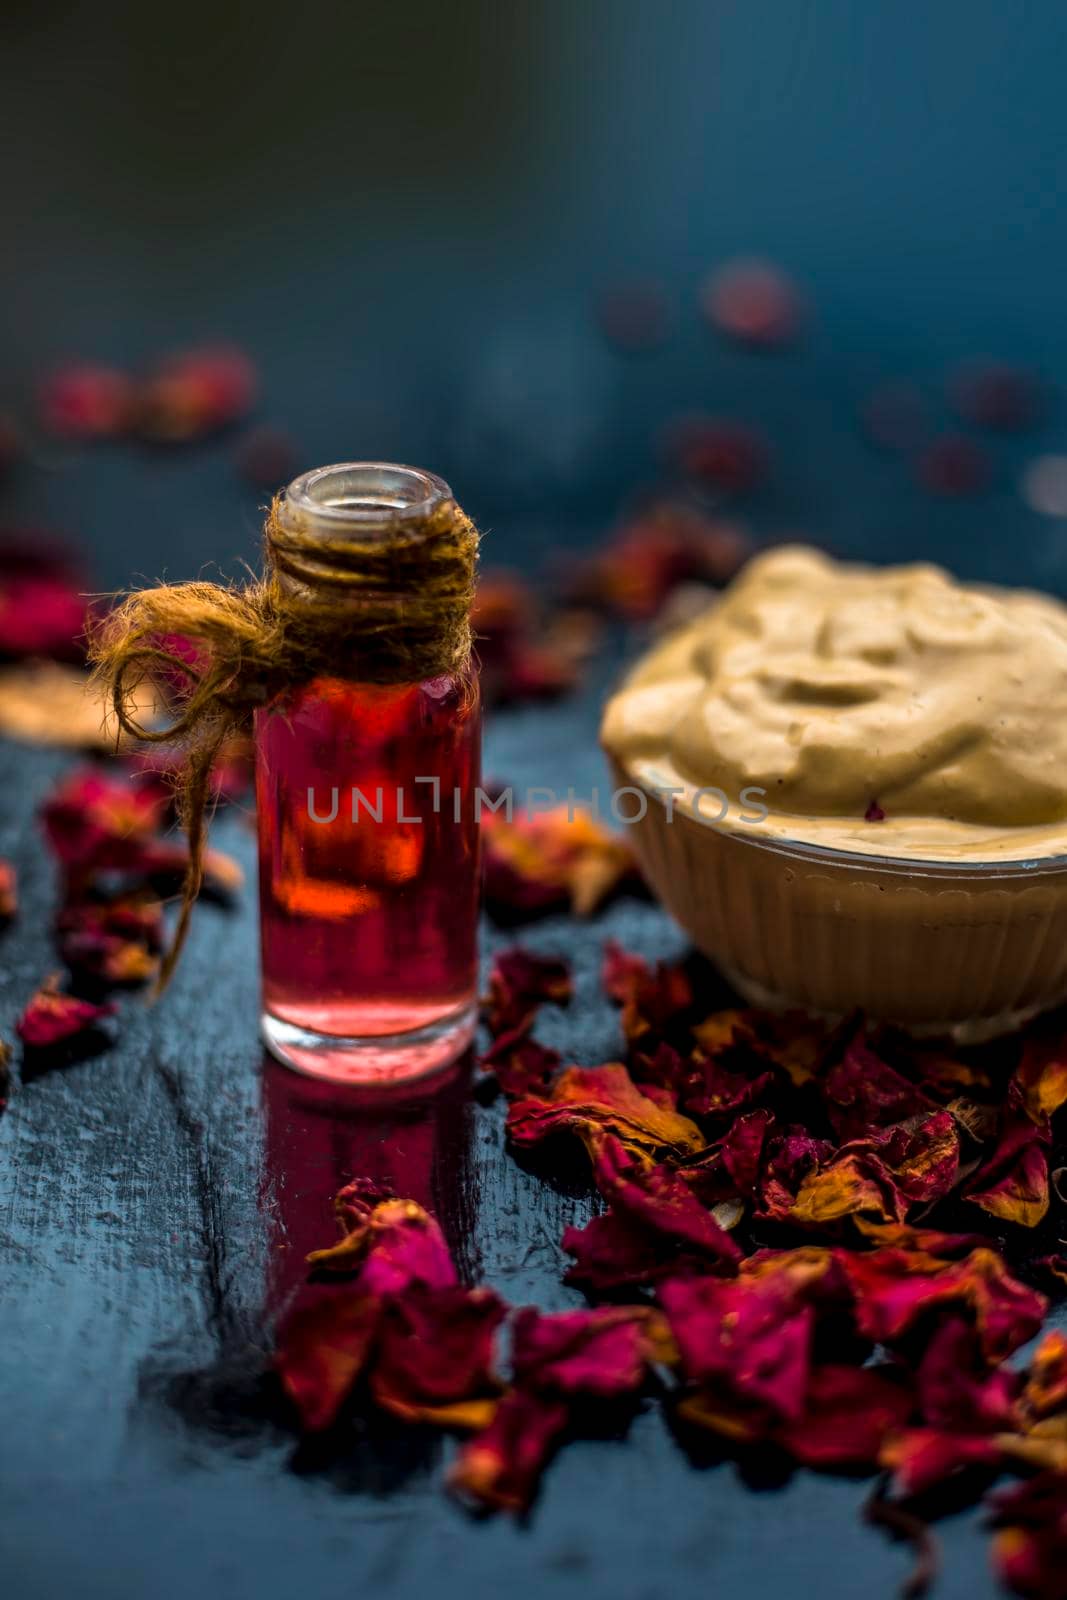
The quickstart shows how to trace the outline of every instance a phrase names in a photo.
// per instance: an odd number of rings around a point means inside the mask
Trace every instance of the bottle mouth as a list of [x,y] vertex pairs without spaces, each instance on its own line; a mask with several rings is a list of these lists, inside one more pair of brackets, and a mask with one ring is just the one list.
[[298,525],[307,531],[337,536],[346,527],[357,527],[366,532],[377,526],[395,527],[398,523],[423,521],[441,502],[452,499],[450,486],[435,474],[408,466],[383,462],[350,462],[313,469],[292,481],[282,495],[279,510],[283,522],[290,527]]

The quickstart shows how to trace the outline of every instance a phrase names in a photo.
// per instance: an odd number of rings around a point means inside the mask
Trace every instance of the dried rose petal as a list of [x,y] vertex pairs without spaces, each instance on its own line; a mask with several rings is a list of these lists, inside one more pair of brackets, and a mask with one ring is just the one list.
[[666,1274],[677,1270],[677,1258],[665,1253],[657,1234],[633,1224],[624,1214],[610,1211],[593,1218],[583,1229],[568,1227],[562,1235],[561,1248],[576,1259],[566,1275],[566,1282],[581,1286],[594,1294],[653,1284]]
[[503,1303],[488,1289],[469,1290],[456,1285],[431,1290],[417,1283],[389,1301],[382,1312],[370,1386],[376,1403],[407,1421],[436,1421],[442,1424],[484,1424],[478,1402],[493,1401],[498,1390],[492,1376],[495,1332],[507,1312]]
[[1024,1039],[1022,1056],[1013,1078],[1013,1085],[1020,1105],[1032,1122],[1043,1129],[1048,1119],[1067,1102],[1067,1038],[1057,1029],[1045,1029],[1028,1034]]
[[709,517],[685,503],[667,502],[650,505],[621,527],[600,552],[576,566],[565,588],[571,601],[636,623],[657,617],[671,593],[688,583],[719,585],[729,582],[751,553],[751,540],[736,524]]
[[62,909],[57,920],[59,951],[68,967],[89,977],[114,985],[137,984],[154,977],[158,969],[163,936],[162,902],[154,895],[141,894],[120,897],[110,901],[95,900],[73,901]]
[[48,376],[40,385],[38,399],[41,423],[48,431],[69,438],[90,440],[112,438],[124,432],[128,426],[132,412],[134,388],[129,377],[115,369],[88,363],[71,363]]
[[820,1082],[820,1089],[832,1124],[840,1139],[847,1140],[861,1138],[873,1128],[880,1128],[935,1109],[928,1096],[876,1054],[860,1036],[850,1042],[842,1058],[831,1067]]
[[76,660],[82,656],[87,617],[87,599],[79,589],[78,580],[61,573],[37,572],[5,572],[0,561],[0,655],[10,658],[43,657],[65,661]]
[[1007,364],[992,362],[973,362],[953,374],[949,386],[950,398],[961,416],[979,426],[1006,432],[1021,432],[1033,425],[1040,417],[1043,399],[1040,385],[1034,373]]
[[813,1318],[811,1306],[800,1304],[788,1283],[776,1278],[721,1280],[710,1277],[667,1281],[660,1285],[657,1293],[680,1351],[684,1371],[691,1380],[716,1383],[744,1403],[758,1405],[783,1421],[798,1421],[804,1410],[810,1361]]
[[774,348],[790,342],[798,332],[802,311],[800,295],[791,279],[777,266],[767,261],[753,258],[732,261],[717,269],[709,278],[702,292],[701,301],[705,316],[721,332],[740,343],[759,348]]
[[998,1530],[993,1541],[992,1560],[998,1578],[1016,1593],[1034,1600],[1063,1600],[1067,1592],[1067,1472],[1048,1472],[1008,1491],[1001,1491],[992,1498],[995,1524]]
[[487,1429],[462,1445],[447,1474],[447,1487],[477,1509],[522,1512],[533,1498],[541,1473],[569,1419],[568,1406],[561,1401],[515,1389],[502,1398]]
[[576,689],[579,681],[579,662],[565,658],[551,648],[545,648],[528,641],[520,641],[514,647],[503,670],[490,680],[491,697],[494,704],[503,706],[556,700]]
[[560,806],[546,812],[516,813],[512,822],[501,812],[484,811],[482,820],[485,861],[484,893],[487,908],[497,921],[508,924],[569,906],[576,916],[587,916],[616,894],[639,891],[642,882],[630,846],[583,811]]
[[658,1035],[691,1007],[693,998],[691,982],[684,968],[676,963],[659,963],[652,969],[642,957],[625,950],[609,939],[605,942],[602,969],[602,984],[610,999],[622,1007],[622,1024],[624,1035],[632,1045],[651,1032]]
[[856,1217],[855,1222],[856,1228],[878,1246],[915,1251],[950,1259],[965,1256],[975,1249],[984,1247],[988,1241],[983,1235],[953,1233],[901,1223],[879,1223],[865,1217]]
[[872,1128],[867,1138],[851,1140],[828,1165],[804,1179],[789,1215],[802,1224],[825,1225],[864,1211],[881,1221],[903,1221],[911,1204],[929,1204],[949,1193],[956,1181],[959,1163],[959,1138],[954,1118],[948,1111],[938,1111],[889,1128]]
[[481,1066],[493,1072],[501,1090],[510,1098],[529,1096],[546,1096],[562,1060],[560,1053],[529,1038],[525,1024],[500,1034],[480,1060]]
[[494,1036],[521,1028],[530,1022],[542,1002],[567,1005],[573,991],[568,963],[559,958],[536,955],[516,945],[495,954],[489,981],[489,993],[483,1008],[484,1020]]
[[667,455],[683,474],[701,480],[725,495],[741,495],[757,486],[766,476],[768,468],[768,450],[765,442],[758,432],[745,424],[720,418],[693,416],[678,419],[670,428],[666,442]]
[[600,1133],[613,1133],[626,1149],[656,1155],[672,1153],[679,1155],[693,1154],[705,1146],[703,1135],[692,1121],[641,1093],[622,1064],[612,1063],[594,1068],[569,1067],[557,1077],[547,1098],[528,1097],[512,1103],[507,1120],[508,1136],[516,1146],[529,1146],[562,1131],[574,1133],[590,1145]]
[[59,784],[42,807],[42,820],[50,848],[64,866],[81,870],[138,870],[153,836],[166,814],[168,798],[162,789],[153,784],[135,786],[96,768],[77,770]]
[[360,1292],[334,1292],[314,1296],[309,1303],[303,1303],[287,1318],[279,1335],[275,1364],[284,1388],[297,1409],[302,1427],[310,1431],[329,1427],[367,1362],[380,1318],[380,1304],[376,1296]]
[[765,1154],[759,1188],[756,1216],[784,1220],[792,1215],[799,1190],[827,1162],[834,1157],[834,1147],[829,1141],[813,1137],[804,1127],[792,1126],[771,1137]]
[[801,1012],[792,1011],[782,1014],[757,1014],[758,1021],[753,1030],[756,1050],[787,1075],[794,1087],[802,1087],[817,1075],[827,1055],[830,1039],[826,1024]]
[[253,364],[243,352],[230,346],[196,348],[166,359],[143,385],[138,398],[137,419],[140,431],[147,437],[158,442],[183,442],[216,432],[243,418],[255,402],[259,381]]
[[[170,810],[171,794],[165,785],[152,777],[138,784],[95,768],[76,771],[61,782],[42,808],[42,821],[51,849],[66,868],[70,885],[84,890],[101,871],[132,875],[136,880],[163,883],[183,878],[188,862],[188,847],[184,841],[164,839],[157,834]],[[204,860],[205,887],[226,896],[240,887],[244,876],[237,862],[217,851],[207,850]]]
[[969,1469],[995,1470],[1002,1462],[1002,1451],[992,1436],[977,1434],[957,1434],[934,1428],[911,1428],[892,1434],[886,1439],[879,1456],[880,1465],[893,1474],[892,1486],[895,1493],[905,1497],[920,1496],[944,1484],[955,1475]]
[[1039,1330],[1047,1310],[1046,1298],[1012,1278],[999,1254],[988,1248],[977,1248],[961,1261],[945,1261],[921,1252],[887,1248],[863,1253],[839,1252],[839,1259],[855,1295],[855,1315],[859,1331],[876,1342],[891,1345],[903,1339],[927,1314],[953,1308],[968,1312],[974,1319],[983,1356],[991,1365],[1000,1362]]
[[991,475],[990,462],[982,448],[973,441],[959,434],[945,434],[928,445],[919,456],[917,467],[920,483],[932,493],[949,497],[976,495],[986,489]]
[[1034,1227],[1045,1217],[1049,1206],[1048,1133],[1025,1119],[1008,1118],[995,1151],[971,1180],[964,1192],[966,1198],[991,1214],[1026,1227]]
[[59,935],[88,932],[118,936],[125,940],[138,942],[157,952],[163,944],[163,903],[158,897],[145,890],[109,899],[71,900],[60,911],[56,924]]
[[17,876],[15,866],[9,861],[0,857],[0,921],[10,920],[16,913],[18,905]]
[[878,1370],[840,1365],[815,1366],[808,1378],[805,1412],[799,1419],[785,1423],[776,1434],[777,1442],[808,1467],[827,1470],[853,1469],[876,1464],[887,1437],[907,1424],[914,1403],[908,1388]]
[[28,1048],[46,1048],[85,1033],[102,1020],[115,1014],[116,1008],[113,1004],[94,1004],[60,992],[58,975],[45,981],[26,1007],[16,1025],[16,1032]]
[[1016,1404],[1021,1382],[1020,1375],[1005,1368],[989,1371],[983,1359],[974,1327],[960,1316],[949,1316],[934,1329],[919,1361],[917,1371],[918,1398],[925,1423],[952,1432],[992,1432],[1013,1430],[1020,1424]]
[[334,1203],[343,1236],[337,1245],[309,1253],[308,1264],[315,1269],[346,1273],[359,1269],[359,1288],[382,1297],[394,1296],[416,1283],[431,1288],[448,1288],[456,1283],[456,1272],[438,1223],[414,1201],[382,1197],[358,1180],[340,1191]]
[[568,1281],[595,1281],[600,1288],[650,1280],[643,1270],[654,1262],[656,1277],[671,1269],[672,1259],[680,1253],[706,1263],[733,1265],[741,1258],[741,1250],[679,1176],[645,1158],[634,1158],[618,1140],[605,1135],[596,1144],[594,1170],[597,1186],[611,1207],[610,1218],[595,1218],[585,1230],[567,1229],[562,1247],[579,1259]]
[[1067,1284],[1067,1256],[1059,1253],[1035,1257],[1030,1264],[1033,1269],[1045,1275],[1046,1280],[1057,1294],[1061,1296]]
[[[741,1072],[752,1081],[759,1072],[772,1066],[784,1073],[795,1087],[801,1087],[817,1075],[827,1054],[829,1038],[825,1025],[797,1011],[777,1015],[751,1010],[725,1010],[713,1013],[693,1028],[693,1035],[701,1049],[716,1063],[723,1057],[732,1070]],[[726,1096],[718,1109],[728,1109],[730,1101]]]
[[797,1301],[823,1308],[827,1307],[842,1308],[851,1306],[852,1299],[851,1288],[838,1259],[839,1252],[827,1247],[807,1245],[785,1250],[766,1249],[758,1250],[741,1262],[739,1269],[741,1276],[752,1279],[775,1280],[784,1285]]
[[[188,849],[184,840],[157,839],[147,840],[137,852],[132,853],[128,868],[137,878],[160,884],[183,879],[188,862]],[[218,850],[208,849],[203,858],[203,891],[227,898],[239,891],[244,882],[243,870],[235,859]]]
[[573,689],[579,680],[581,667],[596,646],[599,623],[591,614],[568,610],[544,617],[526,580],[507,572],[481,576],[472,611],[472,625],[478,644],[479,672],[483,698],[494,705],[553,700]]
[[1023,1393],[1023,1405],[1030,1417],[1040,1419],[1067,1409],[1067,1337],[1057,1329],[1046,1334],[1032,1356]]
[[649,1366],[663,1340],[659,1314],[651,1308],[618,1306],[545,1315],[531,1306],[518,1309],[513,1324],[513,1365],[515,1382],[520,1388],[570,1399],[581,1397],[613,1399],[635,1392],[644,1383]]
[[759,1109],[736,1118],[728,1132],[719,1143],[723,1162],[741,1196],[751,1197],[756,1193],[768,1134],[773,1124],[773,1113],[766,1109]]
[[1006,1462],[1018,1470],[1030,1470],[1067,1472],[1067,1418],[1061,1413],[1032,1423],[1026,1433],[999,1433],[996,1438]]
[[471,625],[478,644],[479,669],[484,684],[493,685],[496,677],[505,673],[514,653],[521,643],[532,635],[535,626],[536,608],[533,593],[524,578],[508,572],[484,572],[480,575],[471,613]]
[[94,929],[84,929],[69,932],[59,941],[59,951],[63,960],[73,971],[112,986],[140,985],[157,976],[160,963],[159,956],[141,943]]

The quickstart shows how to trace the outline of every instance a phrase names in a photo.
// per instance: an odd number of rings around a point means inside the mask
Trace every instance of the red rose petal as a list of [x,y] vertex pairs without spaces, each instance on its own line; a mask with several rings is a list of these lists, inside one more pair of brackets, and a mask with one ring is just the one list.
[[508,1136],[516,1146],[529,1146],[560,1132],[571,1132],[591,1145],[601,1133],[613,1133],[627,1149],[651,1154],[694,1154],[704,1146],[704,1137],[693,1122],[640,1092],[621,1063],[611,1063],[592,1069],[569,1067],[555,1080],[547,1098],[525,1098],[511,1104],[507,1124]]
[[335,1209],[343,1236],[337,1245],[310,1253],[308,1262],[314,1269],[347,1273],[359,1269],[360,1289],[384,1298],[403,1292],[414,1283],[430,1288],[447,1288],[456,1284],[456,1273],[438,1223],[414,1201],[384,1196],[358,1179],[340,1191],[335,1200]]
[[493,1379],[494,1335],[508,1308],[489,1289],[469,1290],[456,1285],[435,1289],[416,1284],[388,1302],[382,1313],[370,1385],[376,1403],[407,1421],[432,1421],[435,1414],[495,1395],[498,1389]]
[[918,459],[918,472],[920,483],[932,493],[947,497],[962,497],[978,494],[987,488],[991,475],[991,465],[984,451],[973,441],[961,435],[946,434],[926,447]]
[[484,1018],[493,1036],[519,1028],[528,1023],[543,1001],[565,1006],[571,998],[572,986],[568,963],[560,958],[540,956],[515,946],[495,954],[489,980],[489,994],[482,1011]]
[[380,1317],[380,1304],[376,1296],[353,1291],[320,1295],[291,1313],[280,1332],[275,1364],[285,1390],[296,1407],[303,1427],[311,1431],[330,1426],[367,1362]]
[[936,1109],[923,1091],[880,1058],[861,1038],[854,1038],[849,1044],[842,1058],[829,1069],[819,1085],[832,1124],[839,1137],[849,1140],[863,1137],[873,1128],[881,1128]]
[[1001,1464],[1002,1452],[995,1439],[987,1435],[947,1433],[935,1428],[911,1428],[889,1435],[880,1453],[880,1464],[893,1474],[893,1490],[904,1497],[920,1496],[944,1484],[958,1473],[971,1469],[993,1470]]
[[45,379],[40,386],[38,399],[41,424],[50,432],[72,439],[95,440],[113,438],[126,430],[131,418],[135,391],[132,382],[125,374],[112,368],[88,363],[73,363],[58,370]]
[[670,458],[682,473],[707,484],[724,495],[741,495],[755,488],[767,475],[769,458],[766,444],[756,430],[741,423],[712,417],[686,417],[674,423],[668,433],[667,448]]
[[740,343],[760,348],[773,348],[790,342],[798,333],[802,310],[800,296],[793,282],[780,268],[769,262],[753,258],[730,262],[715,271],[708,280],[702,293],[702,304],[706,317],[718,330]]
[[679,1349],[685,1374],[694,1381],[716,1383],[744,1403],[759,1405],[781,1420],[796,1421],[803,1415],[807,1390],[813,1326],[812,1307],[800,1304],[789,1286],[779,1280],[698,1278],[666,1281],[657,1291]]
[[513,1326],[513,1365],[515,1382],[521,1388],[571,1399],[582,1397],[611,1400],[634,1392],[643,1385],[654,1350],[656,1313],[649,1307],[617,1307],[545,1315],[530,1306],[516,1311]]
[[45,982],[27,1005],[16,1025],[16,1033],[29,1048],[47,1048],[85,1033],[102,1020],[115,1014],[116,1007],[112,1004],[94,1004],[60,992],[57,978],[53,977]]
[[516,1390],[504,1395],[488,1428],[462,1445],[446,1476],[449,1490],[477,1509],[522,1512],[534,1497],[541,1473],[569,1419],[568,1406],[559,1400]]
[[1035,375],[1021,368],[994,362],[976,362],[965,366],[952,376],[948,390],[953,403],[961,416],[979,426],[1003,432],[1022,432],[1039,420],[1043,405],[1041,387]]
[[1044,1297],[1012,1278],[999,1254],[988,1248],[979,1248],[960,1261],[947,1261],[919,1252],[885,1249],[862,1253],[839,1252],[839,1259],[855,1295],[857,1324],[861,1332],[878,1343],[891,1345],[899,1341],[930,1313],[954,1309],[966,1312],[973,1318],[984,1358],[992,1364],[1003,1360],[1039,1330],[1048,1306]]
[[1000,1492],[993,1497],[994,1520],[998,1530],[993,1543],[993,1564],[999,1579],[1016,1593],[1032,1600],[1063,1600],[1067,1593],[1067,1473],[1048,1472],[1010,1490]]
[[876,1465],[887,1437],[905,1425],[913,1409],[913,1397],[906,1386],[877,1370],[838,1365],[815,1367],[809,1375],[805,1411],[799,1419],[785,1424],[776,1435],[777,1441],[800,1462],[817,1469],[851,1469]]
[[654,1276],[663,1276],[679,1253],[701,1262],[731,1267],[742,1257],[739,1247],[678,1175],[645,1159],[634,1159],[618,1140],[606,1134],[596,1144],[594,1171],[598,1187],[612,1209],[608,1218],[595,1218],[585,1230],[567,1229],[562,1247],[579,1259],[567,1278],[574,1282],[595,1282],[600,1288],[652,1280],[646,1270],[654,1265]]
[[1017,1120],[1008,1118],[995,1150],[966,1187],[964,1197],[996,1217],[1028,1227],[1035,1227],[1046,1215],[1049,1205],[1048,1133],[1023,1118]]
[[948,1316],[933,1332],[919,1360],[917,1375],[919,1401],[925,1423],[952,1432],[987,1432],[1012,1431],[1020,1425],[1016,1402],[1021,1385],[1021,1375],[1005,1369],[989,1370],[981,1355],[975,1327],[958,1316]]

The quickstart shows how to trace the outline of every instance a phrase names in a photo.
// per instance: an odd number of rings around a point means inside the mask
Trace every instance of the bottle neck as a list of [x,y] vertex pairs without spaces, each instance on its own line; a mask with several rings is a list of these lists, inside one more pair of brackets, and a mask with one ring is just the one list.
[[432,473],[406,466],[373,462],[356,462],[315,469],[294,480],[277,499],[268,527],[269,552],[282,593],[291,598],[310,600],[317,589],[336,589],[340,570],[362,565],[368,570],[391,570],[390,551],[405,552],[408,558],[396,571],[417,569],[419,544],[429,539],[446,508],[454,503],[449,485]]

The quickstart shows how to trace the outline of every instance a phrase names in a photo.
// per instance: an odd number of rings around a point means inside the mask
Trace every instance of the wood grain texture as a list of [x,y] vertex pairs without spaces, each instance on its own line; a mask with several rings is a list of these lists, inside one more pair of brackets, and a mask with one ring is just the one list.
[[[561,1284],[563,1227],[590,1215],[590,1190],[573,1172],[521,1166],[503,1149],[503,1106],[475,1102],[463,1075],[423,1101],[346,1105],[264,1059],[257,1038],[256,895],[251,883],[233,909],[202,906],[176,984],[158,1007],[124,1000],[113,1047],[95,1058],[16,1085],[0,1128],[0,1591],[16,1600],[270,1600],[453,1595],[659,1600],[669,1596],[820,1596],[824,1600],[894,1595],[909,1559],[859,1517],[868,1484],[801,1473],[773,1485],[747,1485],[732,1463],[691,1464],[650,1401],[621,1438],[579,1441],[562,1452],[527,1522],[472,1520],[441,1494],[439,1480],[451,1443],[389,1426],[355,1427],[341,1454],[297,1445],[263,1376],[272,1318],[301,1270],[302,1251],[330,1235],[329,1196],[357,1170],[391,1179],[435,1207],[466,1276],[490,1283],[510,1299],[556,1309],[581,1300]],[[0,852],[16,859],[24,888],[21,914],[0,945],[0,1030],[9,1036],[17,1012],[52,960],[49,935],[55,888],[33,815],[64,759],[5,745],[0,748]],[[608,934],[655,957],[681,949],[678,935],[654,907],[626,901],[584,927],[552,919],[522,933],[530,947],[569,954],[578,990],[570,1011],[544,1014],[540,1036],[583,1063],[618,1052],[617,1019],[598,993],[600,946]],[[516,782],[588,788],[604,779],[594,747],[595,687],[588,700],[563,710],[499,717],[489,739],[487,770]],[[941,1527],[946,1563],[938,1600],[993,1592],[976,1512]],[[231,812],[216,828],[216,842],[253,868],[249,820]],[[503,937],[487,929],[486,953]]]

